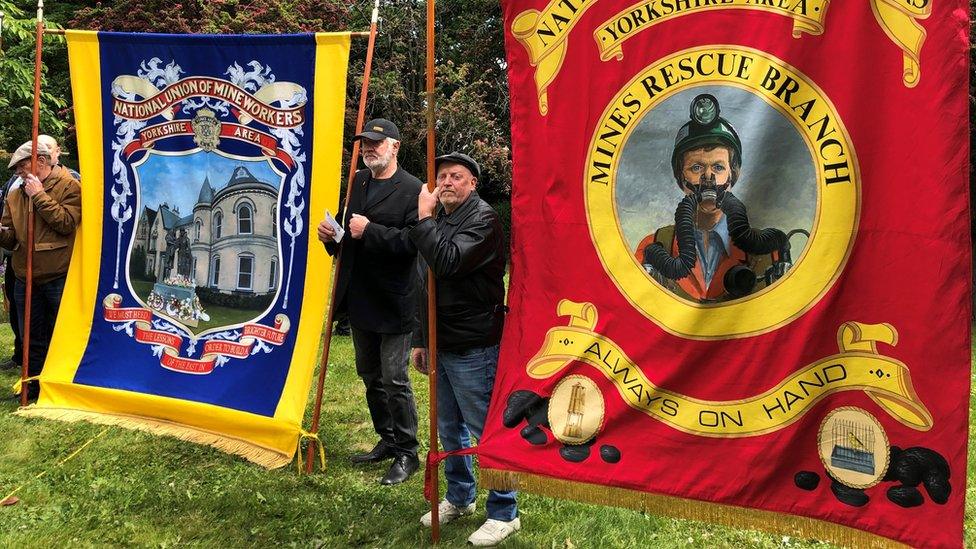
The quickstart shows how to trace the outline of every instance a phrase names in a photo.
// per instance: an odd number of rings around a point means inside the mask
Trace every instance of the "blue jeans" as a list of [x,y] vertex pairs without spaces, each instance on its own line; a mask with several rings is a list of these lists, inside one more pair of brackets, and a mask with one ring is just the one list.
[[[471,435],[480,440],[483,431],[495,377],[499,351],[499,346],[472,349],[459,352],[439,352],[437,356],[437,386],[438,428],[440,441],[445,451],[451,451],[471,447]],[[448,486],[446,499],[455,506],[463,507],[475,502],[476,485],[470,456],[454,456],[445,459],[445,474]],[[490,491],[487,500],[487,518],[509,522],[517,516],[516,491]]]

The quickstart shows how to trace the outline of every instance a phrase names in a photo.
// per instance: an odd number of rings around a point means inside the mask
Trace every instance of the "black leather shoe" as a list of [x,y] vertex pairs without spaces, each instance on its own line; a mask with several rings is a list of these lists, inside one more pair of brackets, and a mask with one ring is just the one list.
[[353,463],[370,463],[383,461],[392,457],[394,457],[394,454],[384,441],[379,441],[370,452],[355,454],[349,459]]
[[393,462],[387,473],[379,482],[383,485],[393,485],[401,483],[405,481],[417,471],[419,467],[419,458],[415,455],[400,455],[395,457]]
[[19,368],[21,366],[15,362],[11,359],[8,359],[0,363],[0,370],[11,370],[15,368]]

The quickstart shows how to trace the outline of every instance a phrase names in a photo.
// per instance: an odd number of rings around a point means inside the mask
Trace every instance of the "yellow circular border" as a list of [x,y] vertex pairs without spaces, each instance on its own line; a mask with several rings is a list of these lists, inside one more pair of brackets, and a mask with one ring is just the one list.
[[[867,489],[879,484],[884,478],[890,466],[890,441],[884,428],[876,417],[865,410],[854,406],[843,406],[830,411],[821,422],[817,437],[817,451],[819,459],[827,472],[831,473],[831,477],[848,487],[859,489]],[[876,427],[881,434],[881,444],[884,450],[873,452],[883,459],[883,466],[877,474],[871,475],[872,479],[864,483],[853,482],[844,475],[839,475],[834,471],[835,467],[829,463],[828,458],[823,451],[827,424],[835,416],[843,412],[856,413],[866,418]]]
[[[715,45],[686,49],[649,65],[630,81],[607,106],[591,140],[584,177],[584,198],[589,232],[605,270],[621,292],[636,309],[669,333],[691,339],[709,340],[747,337],[769,332],[793,321],[817,303],[838,278],[849,257],[859,221],[860,203],[860,177],[857,158],[849,135],[832,103],[818,86],[792,66],[760,50],[736,46]],[[807,143],[816,169],[818,203],[813,229],[804,253],[784,278],[768,288],[744,298],[716,304],[699,304],[687,301],[666,290],[649,276],[629,248],[618,219],[615,196],[616,176],[622,149],[641,118],[664,100],[680,90],[715,84],[731,85],[755,93],[792,122]],[[745,77],[697,74],[652,96],[642,82],[650,76],[660,76],[663,67],[678,67],[681,59],[702,58],[704,53],[748,56],[753,60]],[[818,153],[817,146],[833,139],[838,143],[849,168],[850,182],[828,185],[824,166],[828,161]],[[780,94],[763,86],[764,77],[771,68],[798,85],[788,104]],[[627,113],[629,119],[611,158],[606,162],[607,143],[600,139],[611,128],[620,128],[619,122],[607,123]],[[804,120],[794,107],[812,102]],[[829,124],[816,124],[824,115],[829,117]]]
[[[551,394],[547,414],[550,430],[555,438],[566,445],[581,445],[590,441],[602,431],[606,418],[605,400],[599,386],[587,376],[576,374],[563,377],[556,385]],[[558,431],[557,427],[562,421],[556,421],[557,417],[553,412],[554,408],[555,397],[563,387],[568,385],[570,381],[580,381],[596,395],[598,405],[592,406],[593,398],[591,395],[587,413],[598,410],[598,419],[596,427],[593,432],[584,437],[567,437]]]

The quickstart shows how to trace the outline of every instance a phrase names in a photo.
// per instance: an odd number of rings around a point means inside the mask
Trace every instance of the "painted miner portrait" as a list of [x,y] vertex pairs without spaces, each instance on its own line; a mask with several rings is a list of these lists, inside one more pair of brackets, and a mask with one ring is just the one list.
[[[812,176],[808,153],[800,138],[786,122],[781,133],[793,138],[770,144],[753,143],[762,153],[752,153],[746,148],[732,117],[725,113],[718,95],[699,91],[689,100],[687,92],[671,97],[671,109],[683,106],[683,123],[657,126],[670,134],[667,142],[658,138],[651,147],[668,154],[666,167],[659,164],[657,171],[644,171],[640,184],[622,172],[618,211],[624,233],[630,227],[631,250],[651,279],[678,297],[697,304],[719,303],[750,296],[775,283],[788,273],[807,240],[816,204],[816,194],[806,182]],[[627,212],[628,192],[646,198],[655,213],[649,217],[645,207],[643,219]],[[634,172],[636,142],[649,146],[646,140],[633,139],[629,168],[625,157],[621,170]],[[783,123],[782,117],[760,101],[759,112]],[[762,158],[761,170],[746,170],[745,158]],[[747,104],[749,93],[735,90],[739,103]],[[754,201],[761,215],[754,218],[748,204]],[[775,148],[789,147],[788,154],[776,154]],[[743,118],[755,120],[756,115],[748,112]],[[747,172],[756,179],[743,177]]]

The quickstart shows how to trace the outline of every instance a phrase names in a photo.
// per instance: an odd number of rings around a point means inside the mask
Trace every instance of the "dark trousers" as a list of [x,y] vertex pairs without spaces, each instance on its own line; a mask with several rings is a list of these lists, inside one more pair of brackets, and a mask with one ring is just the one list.
[[4,260],[5,265],[4,284],[4,294],[9,306],[9,321],[14,337],[14,346],[13,355],[11,359],[16,365],[21,365],[23,358],[23,349],[20,325],[16,304],[14,298],[15,282],[16,278],[13,271],[12,262],[12,258],[8,255]]
[[[29,376],[34,377],[41,373],[51,341],[65,283],[65,275],[48,282],[33,285],[32,296],[30,326],[29,359],[28,370]],[[16,304],[18,320],[23,333],[26,299],[26,283],[20,279],[16,279],[14,291],[14,299]],[[29,396],[36,396],[37,392],[36,384],[31,382]]]
[[381,334],[352,327],[352,335],[355,352],[357,373],[363,380],[366,391],[366,399],[375,430],[383,442],[398,455],[416,455],[418,449],[417,432],[418,420],[412,388],[408,373],[408,365],[411,334]]

